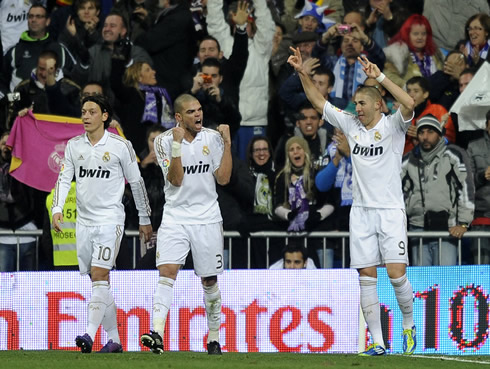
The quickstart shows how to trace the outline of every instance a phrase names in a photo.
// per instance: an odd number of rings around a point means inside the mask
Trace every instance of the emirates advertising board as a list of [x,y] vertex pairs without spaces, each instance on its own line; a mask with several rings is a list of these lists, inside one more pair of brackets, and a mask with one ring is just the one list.
[[[222,321],[220,337],[223,352],[356,353],[371,342],[359,310],[359,292],[357,271],[348,269],[325,269],[321,270],[228,270],[218,278],[222,296]],[[414,291],[414,317],[417,328],[417,354],[475,355],[490,354],[489,331],[489,312],[490,266],[461,266],[457,267],[410,267],[407,272]],[[87,306],[91,292],[91,283],[87,276],[82,277],[76,272],[20,272],[16,273],[0,273],[0,350],[77,350],[73,338],[86,332]],[[124,351],[148,350],[139,343],[139,336],[151,329],[152,305],[153,293],[158,280],[157,271],[112,271],[111,284],[118,310],[118,326]],[[206,351],[207,327],[200,279],[191,271],[181,271],[175,284],[173,302],[167,322],[164,340],[164,349],[174,351]],[[385,268],[378,268],[378,283],[383,331],[388,352],[400,353],[402,349],[402,317]],[[94,341],[94,350],[99,350],[108,338],[100,328]]]

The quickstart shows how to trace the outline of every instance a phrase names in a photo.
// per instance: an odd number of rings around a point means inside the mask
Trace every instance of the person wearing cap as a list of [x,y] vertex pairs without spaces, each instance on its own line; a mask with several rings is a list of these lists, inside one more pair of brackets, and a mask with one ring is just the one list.
[[426,115],[417,122],[417,137],[419,144],[408,154],[404,158],[402,164],[402,183],[410,231],[449,231],[450,237],[441,239],[441,250],[439,250],[439,240],[435,238],[422,238],[422,248],[419,247],[420,239],[414,238],[410,240],[410,248],[413,265],[456,265],[458,240],[462,238],[473,218],[475,205],[474,203],[475,191],[470,159],[466,152],[457,145],[449,144],[443,136],[444,131],[438,119],[432,115]]
[[53,195],[52,212],[52,222],[55,232],[63,232],[63,209],[74,175],[76,176],[77,214],[76,235],[77,256],[81,275],[89,275],[92,282],[92,291],[88,307],[88,315],[86,333],[76,337],[75,342],[83,354],[91,352],[96,333],[101,323],[107,334],[108,340],[100,352],[105,353],[119,353],[123,351],[117,325],[117,310],[109,281],[110,270],[114,267],[124,232],[125,213],[122,199],[125,188],[125,181],[129,182],[138,213],[140,238],[142,242],[149,241],[152,235],[152,228],[150,219],[151,213],[144,182],[140,174],[136,155],[130,142],[107,131],[111,121],[112,109],[105,95],[86,96],[82,101],[81,117],[84,125],[85,133],[69,140],[66,146],[64,158]]

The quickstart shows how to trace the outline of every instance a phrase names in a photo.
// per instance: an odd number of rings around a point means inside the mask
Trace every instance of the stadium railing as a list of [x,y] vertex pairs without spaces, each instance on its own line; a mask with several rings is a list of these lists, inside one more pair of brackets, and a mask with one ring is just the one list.
[[[281,238],[285,239],[285,246],[290,238],[300,238],[304,239],[304,244],[307,248],[309,239],[322,239],[323,251],[324,258],[323,265],[325,263],[327,244],[327,240],[340,239],[341,268],[348,268],[347,252],[349,232],[311,232],[307,233],[271,232],[264,231],[252,233],[246,238],[247,250],[247,268],[251,270],[251,257],[252,239],[257,238],[263,238],[266,242],[265,247],[266,263],[267,269],[270,265],[269,256],[269,243],[272,238]],[[26,236],[36,237],[36,268],[38,271],[39,263],[39,249],[40,245],[39,240],[42,235],[42,230],[28,231],[14,231],[0,230],[0,244],[2,236],[12,236],[17,237],[17,263],[16,270],[19,271],[20,267],[19,252],[20,254],[19,237]],[[458,240],[458,265],[462,265],[463,253],[463,240],[478,238],[478,243],[477,255],[478,265],[481,264],[481,240],[485,238],[490,238],[490,232],[467,231],[462,239]],[[440,246],[443,239],[450,237],[448,232],[421,231],[415,232],[412,231],[407,233],[409,238],[420,238],[419,245],[420,254],[422,253],[423,239],[428,238],[432,239],[437,238]],[[233,268],[232,258],[233,254],[233,240],[244,237],[239,232],[231,231],[224,231],[225,243],[225,248],[228,250],[227,255],[228,261],[227,265],[229,269]],[[139,232],[136,230],[126,230],[125,233],[127,237],[132,239],[132,261],[133,269],[135,268],[139,258]],[[439,247],[439,260],[441,260],[443,248]]]

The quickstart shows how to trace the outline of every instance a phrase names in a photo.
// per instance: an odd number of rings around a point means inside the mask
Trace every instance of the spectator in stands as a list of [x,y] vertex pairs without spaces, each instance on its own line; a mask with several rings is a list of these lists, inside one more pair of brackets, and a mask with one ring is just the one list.
[[[33,5],[34,1],[27,1],[5,0],[0,3],[0,43],[3,55],[20,40],[18,39],[28,26],[28,19],[27,15],[31,6]],[[42,5],[46,6],[46,1],[39,1]]]
[[248,3],[244,1],[238,4],[236,12],[232,12],[231,17],[232,22],[236,25],[235,31],[233,37],[233,44],[231,53],[228,58],[224,57],[218,40],[212,36],[208,35],[203,38],[199,43],[198,54],[199,63],[194,65],[193,76],[198,73],[204,60],[208,58],[217,58],[222,64],[220,70],[223,77],[222,87],[226,95],[233,99],[233,103],[238,107],[239,101],[239,88],[247,63],[249,53],[248,48],[248,37],[246,29],[246,25],[248,20]]
[[[11,159],[11,150],[5,145],[9,136],[9,130],[0,136],[0,230],[16,231],[17,230],[32,231],[38,228],[33,222],[35,209],[34,204],[33,192],[31,188],[19,182],[9,174]],[[0,272],[9,272],[17,270],[17,263],[20,267],[20,270],[35,270],[36,264],[36,238],[32,237],[24,237],[0,236]],[[19,259],[17,259],[17,242],[19,242]]]
[[69,49],[72,54],[77,55],[79,48],[83,48],[88,49],[97,43],[102,42],[102,29],[104,22],[100,20],[100,0],[78,0],[73,5],[74,9],[73,14],[69,15],[63,28],[59,30],[58,40]]
[[135,0],[122,0],[114,3],[113,10],[118,12],[123,16],[128,27],[128,38],[133,42],[142,34],[148,30],[154,22],[159,10],[155,1]]
[[111,89],[110,83],[111,79],[112,59],[119,59],[125,62],[127,67],[131,62],[144,62],[153,66],[153,61],[146,51],[140,47],[132,44],[127,38],[128,29],[124,22],[124,18],[119,13],[111,12],[105,19],[104,26],[102,32],[103,42],[90,47],[88,50],[89,57],[84,56],[87,50],[79,50],[81,64],[81,68],[85,70],[82,81],[95,81],[103,85],[106,95],[112,99],[114,95]]
[[339,128],[335,128],[333,137],[326,151],[326,159],[329,163],[315,176],[315,184],[317,189],[321,192],[327,192],[333,190],[331,197],[336,200],[334,204],[335,210],[333,219],[335,224],[333,228],[342,231],[349,231],[349,215],[352,202],[352,164],[350,158],[350,149],[347,139],[343,133]]
[[466,32],[467,33],[465,24],[470,17],[478,13],[490,14],[490,6],[487,0],[455,1],[448,2],[447,0],[428,0],[423,2],[423,14],[428,20],[431,25],[434,40],[437,45],[445,51],[451,51]]
[[[164,185],[164,181],[162,172],[158,165],[154,148],[154,140],[159,134],[164,132],[166,128],[158,124],[154,124],[149,126],[146,132],[146,147],[143,151],[139,153],[141,175],[144,180],[150,207],[152,211],[150,219],[151,219],[152,229],[157,230],[160,225],[163,213],[163,204],[165,203],[165,199],[163,189]],[[156,231],[154,233],[156,236]]]
[[146,131],[149,126],[153,124],[158,124],[166,129],[174,127],[176,123],[173,112],[171,99],[165,87],[157,85],[157,81],[155,77],[155,71],[148,63],[142,62],[136,62],[127,68],[125,68],[125,61],[121,60],[117,58],[113,58],[111,72],[111,87],[119,103],[116,108],[116,111],[121,120],[121,124],[128,138],[132,143],[137,153],[142,152],[146,147]]
[[443,57],[432,38],[432,30],[427,18],[418,14],[413,14],[404,22],[399,32],[390,39],[389,43],[390,45],[383,50],[386,56],[385,70],[384,71],[387,77],[398,85],[403,88],[408,80],[415,76],[422,76],[427,78],[437,71],[443,69]]
[[452,118],[448,115],[448,111],[440,104],[433,104],[429,99],[429,95],[430,87],[427,79],[423,77],[417,76],[409,79],[406,84],[406,91],[415,102],[414,119],[412,120],[412,124],[408,129],[406,135],[406,142],[404,152],[405,154],[412,150],[414,146],[418,144],[418,130],[416,126],[417,121],[422,117],[430,114],[436,117],[439,122],[443,123],[444,131],[443,136],[451,143],[456,143],[456,130]]
[[3,61],[2,75],[0,77],[0,91],[4,94],[15,89],[16,86],[22,81],[30,78],[31,73],[36,67],[40,53],[45,50],[50,50],[56,53],[60,62],[58,66],[68,77],[74,65],[74,61],[70,55],[64,47],[50,36],[47,30],[49,23],[49,15],[47,10],[43,5],[36,4],[31,6],[28,13],[28,30],[22,33],[21,37],[18,43],[7,52]]
[[[330,27],[322,36],[319,45],[325,49],[335,37],[341,37],[341,52],[340,56],[324,54],[321,59],[322,65],[326,65],[333,70],[335,77],[335,82],[331,96],[341,99],[342,103],[338,102],[338,107],[344,109],[351,100],[358,86],[365,81],[366,76],[362,71],[362,67],[357,59],[362,53],[366,53],[371,61],[377,65],[383,66],[385,62],[385,56],[382,49],[370,38],[364,33],[359,25],[353,23],[348,30],[343,30],[340,24],[336,24]],[[322,60],[326,58],[326,63]]]
[[458,50],[452,50],[446,56],[443,69],[436,72],[427,78],[430,86],[430,92],[429,97],[432,102],[442,105],[447,110],[449,110],[459,95],[459,85],[458,81],[461,74],[467,67],[467,60],[464,54]]
[[473,218],[474,208],[474,189],[473,176],[469,158],[465,151],[455,145],[447,144],[443,136],[443,129],[437,118],[432,115],[426,115],[417,121],[417,133],[419,144],[404,159],[402,163],[402,183],[410,231],[449,231],[451,238],[441,240],[441,250],[439,250],[439,239],[423,238],[422,255],[419,246],[421,240],[414,238],[410,240],[412,260],[413,265],[457,265],[457,240],[462,238]]
[[193,80],[193,85],[190,92],[198,99],[202,107],[204,116],[206,117],[205,126],[209,128],[216,129],[219,124],[226,121],[229,126],[232,139],[240,127],[241,116],[237,106],[233,103],[233,99],[226,95],[226,91],[222,87],[223,76],[221,72],[221,64],[219,60],[215,58],[206,58],[201,65],[201,71],[197,73]]
[[369,0],[365,9],[365,13],[367,18],[365,22],[367,30],[366,31],[373,40],[382,48],[386,47],[390,38],[394,36],[400,29],[403,23],[411,14],[410,10],[404,6],[403,2],[388,0]]
[[76,117],[80,117],[80,105],[79,101],[80,91],[80,87],[74,82],[69,79],[64,77],[62,70],[58,66],[57,55],[52,51],[47,50],[42,52],[39,56],[37,65],[30,78],[23,81],[15,88],[15,92],[20,93],[20,101],[18,105],[18,109],[31,108],[34,113],[50,114]]
[[158,4],[159,10],[154,23],[147,31],[143,33],[136,39],[135,44],[141,46],[149,53],[153,60],[158,85],[163,86],[167,89],[172,99],[189,89],[189,83],[192,79],[191,70],[194,56],[196,53],[196,36],[191,12],[187,3],[183,0],[159,0]]
[[273,270],[286,269],[317,269],[312,259],[308,257],[308,250],[303,246],[298,243],[291,240],[289,244],[283,249],[282,253],[283,257],[279,260],[270,266],[269,269]]
[[288,139],[284,148],[287,154],[285,165],[278,174],[275,181],[274,198],[275,214],[281,219],[288,222],[288,231],[302,231],[306,230],[310,231],[315,228],[332,213],[334,209],[332,205],[326,203],[325,198],[317,195],[314,185],[314,180],[315,172],[311,162],[311,155],[307,141],[303,138],[295,136]]
[[323,156],[326,148],[329,142],[329,138],[327,134],[327,130],[320,128],[324,123],[320,115],[313,107],[308,100],[301,105],[296,114],[296,125],[293,134],[284,134],[279,140],[274,155],[274,162],[277,168],[282,168],[285,163],[287,153],[285,150],[285,145],[287,141],[292,135],[304,138],[308,144],[310,155],[311,153],[310,160],[312,165],[315,170],[319,170],[323,165]]
[[464,52],[468,59],[469,66],[477,68],[482,64],[489,54],[490,42],[490,14],[479,13],[481,14],[476,14],[470,17],[466,23],[465,33],[466,41]]
[[[234,149],[240,159],[245,160],[247,146],[251,138],[256,135],[265,135],[266,131],[269,90],[268,89],[268,73],[272,47],[272,42],[275,30],[275,25],[265,0],[253,0],[254,12],[250,16],[251,22],[245,25],[249,38],[248,50],[249,55],[245,72],[240,84],[239,101],[239,110],[242,116],[242,122],[234,141]],[[234,40],[222,11],[223,0],[209,0],[207,4],[208,12],[207,19],[208,33],[217,39],[223,51],[225,57],[228,57],[231,53]],[[241,26],[235,26],[233,30]]]
[[[474,177],[475,187],[475,209],[474,218],[471,224],[472,231],[490,231],[490,109],[486,115],[486,131],[483,138],[470,142],[467,152],[471,160]],[[490,264],[490,238],[480,238],[480,252],[478,249],[478,239],[474,238],[472,244],[472,248],[474,264]]]

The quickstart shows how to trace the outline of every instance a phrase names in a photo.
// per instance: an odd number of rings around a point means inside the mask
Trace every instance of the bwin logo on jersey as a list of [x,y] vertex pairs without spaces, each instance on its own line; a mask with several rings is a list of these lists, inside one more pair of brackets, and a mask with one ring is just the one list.
[[200,160],[198,165],[185,166],[183,167],[185,175],[186,174],[194,174],[205,173],[209,172],[209,169],[210,165],[208,164],[202,164],[202,160],[201,162]]
[[360,146],[356,143],[352,152],[355,155],[366,156],[375,156],[382,155],[383,153],[383,147],[381,146],[376,147],[372,144],[371,143],[370,147],[366,147]]
[[96,178],[106,178],[108,179],[110,175],[110,171],[108,170],[102,170],[102,167],[100,166],[96,169],[86,169],[81,166],[80,165],[79,172],[79,177],[81,178],[85,177]]

